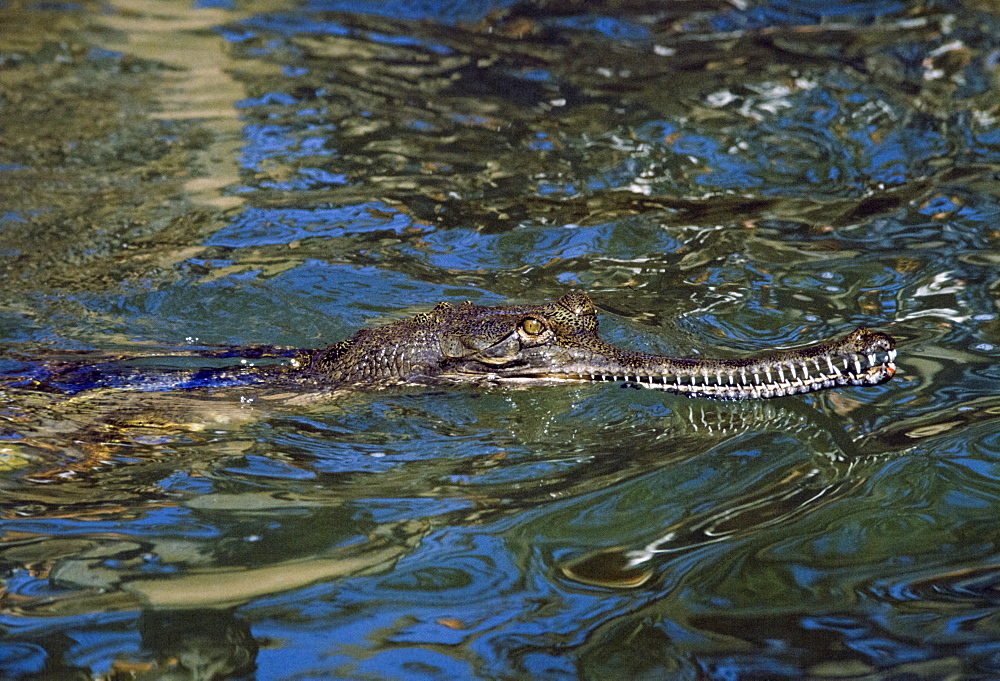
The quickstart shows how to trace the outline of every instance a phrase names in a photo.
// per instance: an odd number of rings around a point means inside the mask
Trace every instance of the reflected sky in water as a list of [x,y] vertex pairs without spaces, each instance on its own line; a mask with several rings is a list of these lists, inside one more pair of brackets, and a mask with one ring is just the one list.
[[[598,3],[466,2],[113,2],[9,3],[0,7],[8,35],[0,46],[0,480],[0,676],[7,678],[403,678],[990,678],[1000,674],[996,608],[1000,327],[997,320],[1000,18],[989,3],[805,2]],[[439,301],[496,304],[554,299],[571,289],[588,291],[602,311],[602,335],[613,343],[645,351],[730,357],[829,338],[860,324],[883,329],[899,339],[899,372],[889,384],[758,403],[708,402],[605,385],[530,389],[412,388],[338,393],[318,400],[247,384],[208,390],[37,390],[37,383],[66,363],[191,368],[195,353],[233,344],[320,348],[363,328],[427,310]],[[64,375],[80,389],[102,384],[85,371]]]

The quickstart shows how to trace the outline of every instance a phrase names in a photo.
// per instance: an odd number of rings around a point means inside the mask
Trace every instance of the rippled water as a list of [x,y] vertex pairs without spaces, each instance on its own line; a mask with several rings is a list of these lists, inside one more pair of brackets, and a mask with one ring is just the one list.
[[[441,3],[121,0],[70,3],[9,1],[0,6],[0,576],[0,675],[5,678],[540,679],[990,678],[999,676],[1000,340],[997,307],[1000,254],[1000,19],[989,2]],[[609,386],[363,390],[316,402],[269,400],[259,386],[193,391],[36,391],[31,384],[52,362],[175,353],[237,343],[319,348],[362,328],[425,310],[439,301],[493,303],[551,300],[568,290],[586,290],[603,310],[602,335],[618,345],[657,352],[734,355],[829,338],[864,323],[898,337],[900,371],[887,385],[756,403],[715,402]]]

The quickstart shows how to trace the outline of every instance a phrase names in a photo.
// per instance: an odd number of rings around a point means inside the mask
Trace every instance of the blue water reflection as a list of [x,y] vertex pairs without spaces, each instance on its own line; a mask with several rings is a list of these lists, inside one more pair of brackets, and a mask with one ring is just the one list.
[[845,2],[823,2],[812,0],[803,1],[799,0],[786,1],[749,6],[745,8],[736,8],[713,18],[713,24],[720,30],[730,31],[786,25],[792,26],[816,24],[826,19],[849,19],[862,22],[871,21],[877,18],[900,13],[906,10],[906,3],[889,1],[865,2],[857,2],[849,0]]
[[432,20],[446,25],[459,22],[472,22],[480,20],[492,11],[501,10],[514,4],[511,0],[466,2],[459,0],[444,1],[440,0],[400,0],[387,2],[382,0],[309,0],[304,9],[308,12],[342,12],[354,14],[373,14],[404,21],[423,20]]
[[304,238],[334,238],[352,234],[361,234],[383,230],[399,235],[412,225],[412,218],[380,202],[342,207],[324,207],[312,209],[287,208],[283,209],[249,209],[239,216],[227,227],[220,230],[207,240],[206,245],[238,248],[282,244],[286,245]]
[[[1000,355],[997,84],[1000,20],[982,3],[816,2],[542,5],[507,2],[316,2],[259,9],[222,0],[177,11],[188,23],[162,25],[164,8],[37,4],[16,10],[19,47],[0,47],[5,118],[0,217],[0,341],[11,354],[0,360],[0,578],[0,676],[13,679],[208,676],[239,679],[342,678],[990,678],[1000,672],[996,615]],[[602,335],[616,344],[658,352],[732,356],[829,338],[860,324],[887,330],[899,339],[898,373],[890,383],[762,404],[713,402],[605,385],[527,389],[446,386],[293,394],[283,388],[235,384],[202,391],[98,391],[71,372],[64,393],[35,390],[47,373],[94,355],[105,369],[126,356],[187,366],[204,346],[256,344],[315,349],[442,301],[493,304],[556,298],[569,287],[588,291],[602,309]],[[143,52],[154,24],[158,43],[215,49],[210,59]],[[195,94],[225,85],[232,98],[207,108]],[[49,26],[55,17],[93,23],[74,31]]]

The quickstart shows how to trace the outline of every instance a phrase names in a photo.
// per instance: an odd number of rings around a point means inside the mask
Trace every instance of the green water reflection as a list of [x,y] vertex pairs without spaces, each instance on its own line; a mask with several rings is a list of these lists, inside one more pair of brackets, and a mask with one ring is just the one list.
[[[409,678],[989,678],[1000,675],[1000,625],[997,621],[998,345],[1000,20],[989,3],[537,3],[199,2],[116,0],[105,3],[10,3],[0,6],[0,550],[0,676],[7,678]],[[887,385],[757,403],[712,402],[607,386],[356,391],[317,401],[249,385],[197,391],[38,391],[31,384],[55,361],[177,353],[223,344],[322,347],[362,327],[426,310],[438,301],[494,303],[553,299],[570,289],[586,290],[602,309],[602,335],[617,345],[658,352],[732,356],[831,337],[860,324],[884,329],[900,339],[899,373]]]

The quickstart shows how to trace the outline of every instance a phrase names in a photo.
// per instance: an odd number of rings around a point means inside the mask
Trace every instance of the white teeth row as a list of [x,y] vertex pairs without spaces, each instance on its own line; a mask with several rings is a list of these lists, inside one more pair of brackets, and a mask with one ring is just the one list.
[[[886,350],[885,360],[880,361],[875,353],[866,353],[867,367],[863,368],[860,354],[843,358],[844,370],[839,369],[828,355],[822,358],[828,371],[824,371],[819,358],[782,361],[762,368],[739,367],[712,371],[701,369],[699,373],[676,373],[672,375],[651,376],[600,374],[590,374],[580,377],[594,381],[634,383],[643,387],[673,391],[686,394],[714,396],[728,398],[753,397],[772,397],[803,393],[840,385],[870,385],[872,377],[866,374],[872,369],[883,365],[894,373],[896,350]],[[776,371],[778,380],[774,380],[772,370]],[[767,380],[761,380],[761,371]],[[786,377],[786,369],[792,378]]]

